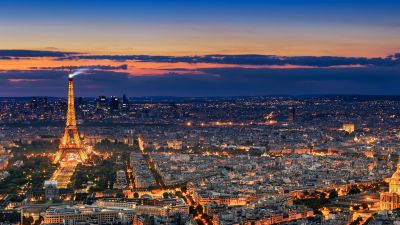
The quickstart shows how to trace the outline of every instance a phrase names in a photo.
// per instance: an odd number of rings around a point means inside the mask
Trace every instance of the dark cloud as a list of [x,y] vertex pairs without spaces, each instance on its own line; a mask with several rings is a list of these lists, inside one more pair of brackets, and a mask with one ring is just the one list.
[[3,57],[65,57],[78,53],[71,52],[51,51],[28,50],[0,50],[0,58]]
[[[125,93],[132,97],[145,96],[240,96],[263,95],[293,95],[316,94],[377,94],[400,95],[400,90],[397,85],[400,81],[400,66],[392,66],[390,67],[337,68],[278,69],[217,68],[209,69],[202,69],[203,74],[181,75],[172,73],[156,76],[133,76],[124,72],[120,72],[97,70],[92,71],[88,74],[80,75],[75,79],[77,96],[120,95]],[[66,73],[61,71],[37,70],[33,71],[3,71],[0,75],[0,96],[30,96],[34,95],[57,96],[66,96],[67,90],[67,80]]]
[[400,52],[386,57],[367,58],[365,57],[351,57],[329,56],[287,56],[265,55],[251,54],[229,55],[220,55],[216,54],[212,55],[190,56],[161,56],[139,55],[76,55],[79,53],[73,52],[51,51],[23,50],[0,50],[0,59],[9,59],[21,57],[53,57],[57,60],[73,60],[85,59],[100,60],[104,59],[122,62],[128,60],[134,60],[144,62],[151,62],[174,63],[178,62],[195,63],[211,63],[222,64],[243,65],[266,66],[278,66],[291,65],[317,67],[324,67],[347,66],[355,65],[368,66],[395,66],[400,65]]
[[126,70],[128,69],[128,65],[127,64],[123,64],[118,66],[106,65],[93,65],[75,66],[67,66],[49,67],[30,67],[30,69],[37,70],[62,70],[60,71],[69,70],[74,70],[83,68],[97,70]]
[[10,70],[4,71],[3,69],[0,74],[0,80],[17,79],[60,79],[63,77],[67,78],[67,74],[63,72],[48,71],[44,70],[39,71],[25,70]]
[[286,56],[264,55],[215,55],[193,56],[159,56],[137,55],[92,55],[72,56],[61,58],[59,60],[68,59],[91,59],[95,60],[104,59],[119,61],[134,60],[145,62],[154,62],[173,63],[177,62],[196,63],[213,63],[222,64],[245,65],[253,65],[260,66],[264,65],[269,66],[276,65],[280,66],[289,65],[320,67],[349,66],[351,65],[374,66],[393,66],[400,65],[400,59],[399,54],[394,55],[383,58],[379,57],[375,58],[355,57],[323,56]]
[[[236,96],[269,95],[340,94],[381,94],[400,95],[400,90],[397,85],[400,81],[400,53],[381,58],[345,57],[324,56],[320,57],[312,56],[289,56],[259,55],[216,55],[194,56],[157,56],[135,55],[126,56],[98,55],[77,55],[65,52],[18,50],[0,50],[0,59],[10,59],[18,57],[39,57],[46,56],[61,60],[68,59],[106,59],[118,61],[134,60],[148,62],[162,62],[171,63],[176,62],[229,64],[237,66],[230,68],[187,69],[183,68],[165,69],[165,74],[157,75],[135,76],[124,71],[129,67],[125,64],[115,66],[109,65],[86,65],[92,70],[75,78],[77,96],[120,95],[125,93],[131,96]],[[68,65],[58,67],[39,67],[24,71],[16,70],[0,70],[0,96],[30,96],[34,95],[49,96],[65,96],[67,91],[66,81]],[[266,66],[273,65],[289,65],[309,66],[313,68],[270,69],[262,68],[244,68],[244,65]],[[361,65],[364,67],[348,67],[351,65]]]

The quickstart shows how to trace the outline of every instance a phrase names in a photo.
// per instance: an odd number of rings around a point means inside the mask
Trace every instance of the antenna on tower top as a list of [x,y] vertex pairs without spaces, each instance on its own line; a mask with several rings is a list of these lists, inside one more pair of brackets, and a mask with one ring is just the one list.
[[69,66],[69,71],[68,78],[71,79],[73,78],[72,67],[72,65]]

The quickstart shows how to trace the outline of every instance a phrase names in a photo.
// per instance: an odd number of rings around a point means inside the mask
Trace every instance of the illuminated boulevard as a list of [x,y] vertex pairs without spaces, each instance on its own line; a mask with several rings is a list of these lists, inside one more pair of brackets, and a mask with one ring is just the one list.
[[52,180],[57,181],[57,186],[60,188],[67,188],[73,174],[78,163],[78,161],[74,160],[69,160],[65,161],[62,161],[58,164],[60,164],[59,168],[55,171],[51,179]]

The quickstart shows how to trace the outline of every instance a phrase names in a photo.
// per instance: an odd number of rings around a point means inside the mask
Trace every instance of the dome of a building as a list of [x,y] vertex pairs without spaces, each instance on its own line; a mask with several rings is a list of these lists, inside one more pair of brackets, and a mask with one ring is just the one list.
[[395,193],[400,195],[400,171],[399,164],[396,171],[394,174],[393,174],[390,180],[389,185],[389,192],[391,193]]
[[383,210],[391,210],[395,209],[400,208],[400,163],[399,165],[398,163],[396,172],[394,173],[390,179],[389,186],[389,192],[384,192],[380,193],[380,209]]

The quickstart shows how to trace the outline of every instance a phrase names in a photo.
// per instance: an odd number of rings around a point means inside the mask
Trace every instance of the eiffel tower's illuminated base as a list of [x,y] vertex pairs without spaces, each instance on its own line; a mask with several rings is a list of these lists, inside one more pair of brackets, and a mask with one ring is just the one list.
[[58,152],[56,154],[54,161],[54,163],[58,163],[63,160],[68,161],[72,160],[72,159],[76,158],[77,161],[81,162],[85,162],[88,158],[86,151],[84,148],[59,148]]

